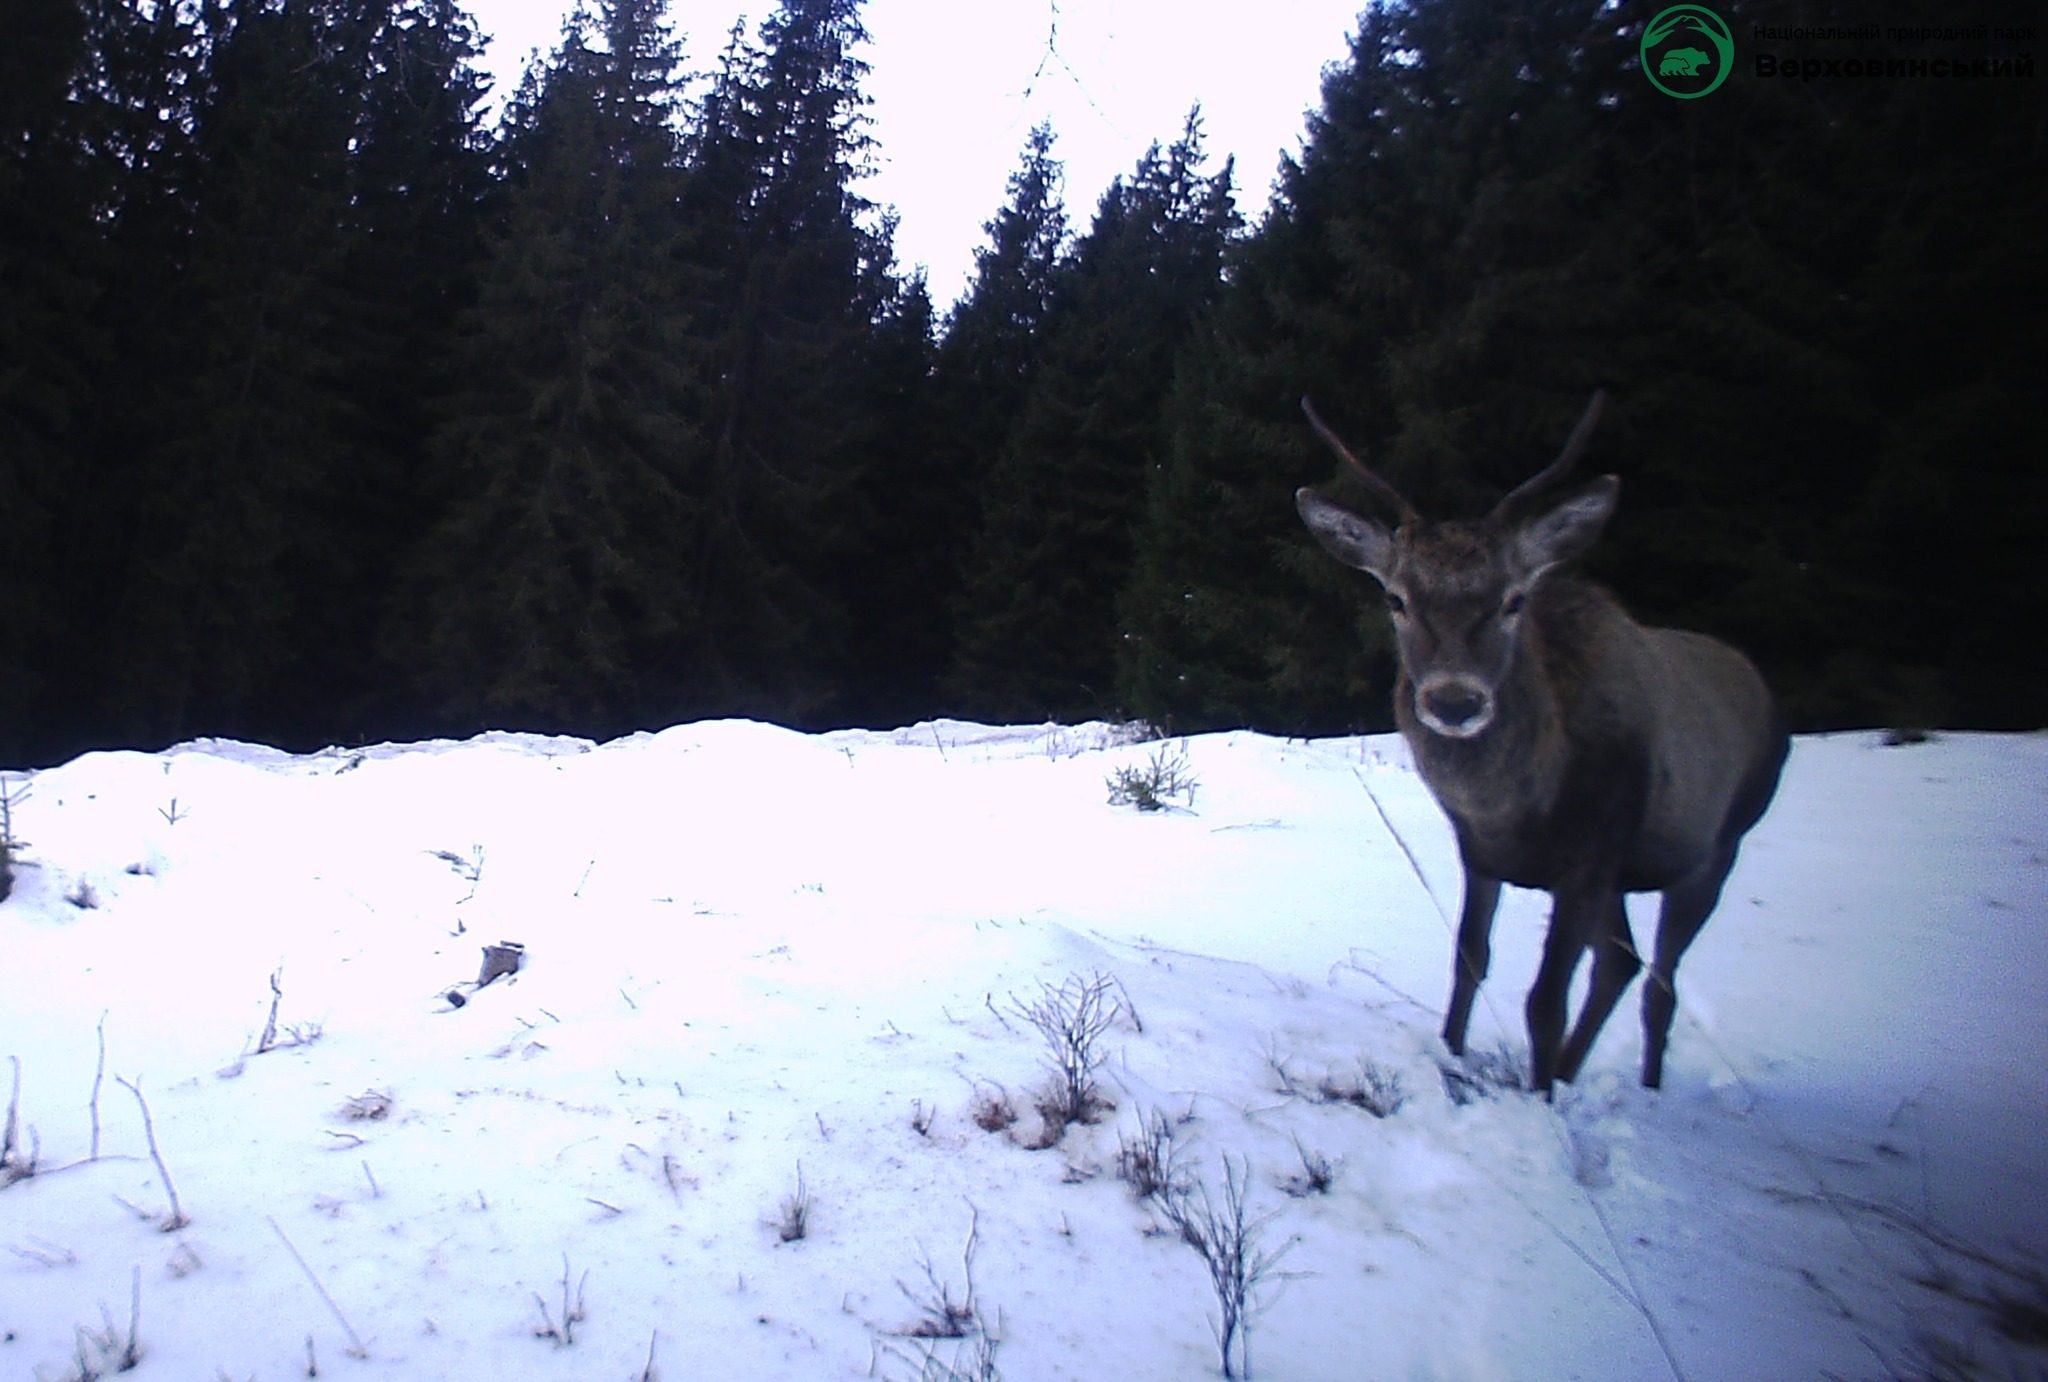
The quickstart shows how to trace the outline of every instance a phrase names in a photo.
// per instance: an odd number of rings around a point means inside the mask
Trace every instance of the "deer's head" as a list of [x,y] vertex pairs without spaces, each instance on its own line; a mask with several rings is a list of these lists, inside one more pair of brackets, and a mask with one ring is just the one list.
[[1296,492],[1297,509],[1322,546],[1340,561],[1371,574],[1383,588],[1403,670],[1413,684],[1416,716],[1431,733],[1457,740],[1477,737],[1495,721],[1498,689],[1513,665],[1532,597],[1545,572],[1590,548],[1616,507],[1620,481],[1612,474],[1558,503],[1546,498],[1576,462],[1604,406],[1605,394],[1597,391],[1562,452],[1552,464],[1510,493],[1483,520],[1434,522],[1423,518],[1395,489],[1355,457],[1303,400],[1303,407],[1318,434],[1361,480],[1399,516],[1393,527],[1337,506],[1307,486]]

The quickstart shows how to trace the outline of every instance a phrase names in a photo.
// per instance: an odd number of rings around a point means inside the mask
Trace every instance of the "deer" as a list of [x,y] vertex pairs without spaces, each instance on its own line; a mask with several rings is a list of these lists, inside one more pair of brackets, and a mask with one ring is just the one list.
[[[1371,576],[1381,588],[1396,642],[1395,719],[1421,777],[1454,828],[1464,886],[1443,1039],[1453,1057],[1463,1058],[1473,1002],[1489,970],[1492,926],[1504,883],[1550,893],[1553,907],[1538,972],[1525,1000],[1532,1089],[1552,1099],[1555,1081],[1574,1082],[1610,1014],[1644,965],[1625,908],[1629,892],[1663,894],[1642,1002],[1642,1086],[1660,1089],[1677,1000],[1676,968],[1718,903],[1742,841],[1773,800],[1791,743],[1783,717],[1757,667],[1735,648],[1696,632],[1639,625],[1608,590],[1566,568],[1593,545],[1616,510],[1621,481],[1612,474],[1559,498],[1600,417],[1607,395],[1597,391],[1558,457],[1476,520],[1430,521],[1345,446],[1304,397],[1301,404],[1316,434],[1397,520],[1393,526],[1338,505],[1310,486],[1296,491],[1296,510],[1319,544],[1338,560]],[[1587,951],[1593,954],[1589,991],[1568,1039],[1564,1033],[1572,978]]]

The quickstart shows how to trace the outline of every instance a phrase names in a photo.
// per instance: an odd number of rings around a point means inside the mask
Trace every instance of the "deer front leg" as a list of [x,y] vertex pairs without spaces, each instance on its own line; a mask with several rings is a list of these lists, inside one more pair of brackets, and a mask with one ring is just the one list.
[[1607,901],[1604,922],[1592,941],[1594,956],[1592,979],[1586,1002],[1559,1057],[1556,1078],[1568,1083],[1575,1081],[1583,1063],[1623,993],[1642,967],[1641,958],[1635,946],[1623,895],[1615,891]]
[[1579,961],[1605,915],[1609,889],[1581,886],[1555,892],[1551,922],[1536,980],[1527,997],[1525,1008],[1531,1047],[1531,1088],[1549,1098],[1559,1074],[1559,1054],[1563,1041],[1571,981]]
[[1454,964],[1452,993],[1442,1035],[1452,1055],[1464,1056],[1471,1009],[1479,987],[1485,978],[1490,964],[1490,934],[1501,891],[1501,880],[1476,873],[1468,866],[1465,871],[1465,889]]

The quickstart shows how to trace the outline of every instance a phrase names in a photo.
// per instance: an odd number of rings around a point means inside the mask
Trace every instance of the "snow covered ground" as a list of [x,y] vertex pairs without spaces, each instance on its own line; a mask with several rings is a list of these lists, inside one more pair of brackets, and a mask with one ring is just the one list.
[[[1265,1379],[2040,1378],[2048,1215],[2048,736],[1959,735],[1893,749],[1862,733],[1799,740],[1782,789],[1685,967],[1666,1089],[1640,1090],[1634,993],[1555,1106],[1485,1081],[1500,1046],[1524,1059],[1520,1012],[1542,934],[1544,898],[1510,892],[1474,1028],[1475,1077],[1448,1081],[1437,1037],[1459,881],[1450,833],[1391,737],[1303,742],[1232,733],[1187,741],[1193,804],[1153,814],[1107,803],[1104,779],[1161,751],[1100,726],[993,728],[957,723],[814,736],[724,721],[602,744],[511,735],[294,756],[232,742],[94,756],[4,781],[23,858],[0,918],[0,1055],[20,1062],[12,1183],[0,1189],[0,1379],[59,1379],[119,1365],[132,1326],[144,1379],[263,1379],[360,1378],[1195,1378],[1220,1375],[1211,1274],[1165,1213],[1205,1203],[1192,1189],[1142,1201],[1116,1172],[1148,1121],[1168,1129],[1173,1172],[1223,1208],[1228,1167],[1246,1167],[1250,1247],[1273,1259],[1251,1295],[1250,1368]],[[1096,1078],[1112,1109],[1055,1137],[1037,1112],[1049,1048],[1023,1012],[1061,987],[1111,1003]],[[524,972],[477,989],[482,945],[522,943]],[[1351,1097],[1391,1074],[1405,1099],[1382,1118]],[[947,1315],[969,1338],[921,1338]],[[276,1001],[275,1050],[255,1052]]]

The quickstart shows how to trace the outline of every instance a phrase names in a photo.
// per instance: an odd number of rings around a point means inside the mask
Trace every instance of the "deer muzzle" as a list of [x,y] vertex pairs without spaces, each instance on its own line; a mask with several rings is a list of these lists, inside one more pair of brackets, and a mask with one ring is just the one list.
[[1427,679],[1418,687],[1415,698],[1416,716],[1433,733],[1452,739],[1468,739],[1484,731],[1494,716],[1494,699],[1488,688],[1469,676],[1447,675]]

